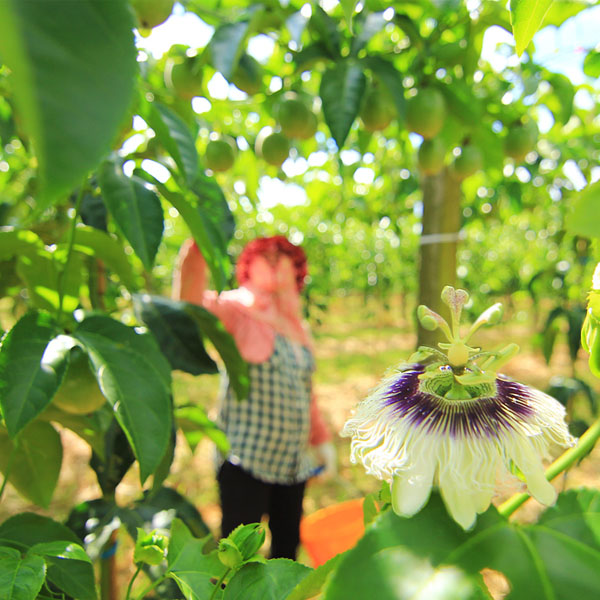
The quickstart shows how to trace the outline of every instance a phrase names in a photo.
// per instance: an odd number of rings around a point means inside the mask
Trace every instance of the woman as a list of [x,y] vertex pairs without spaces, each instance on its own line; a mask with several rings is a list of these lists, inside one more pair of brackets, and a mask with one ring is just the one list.
[[239,288],[219,293],[207,289],[207,266],[196,244],[191,239],[183,245],[174,283],[175,298],[202,305],[218,317],[233,337],[242,357],[249,363],[250,387],[248,399],[239,403],[229,385],[221,401],[218,420],[228,438],[231,448],[227,457],[221,457],[217,475],[223,517],[221,535],[226,536],[241,523],[259,522],[264,514],[268,514],[271,533],[271,557],[295,558],[299,541],[299,528],[306,482],[317,470],[309,450],[312,446],[327,476],[335,471],[335,451],[330,434],[319,412],[312,391],[312,374],[315,368],[310,335],[301,315],[301,291],[307,271],[305,252],[282,236],[255,239],[248,243],[240,255],[236,269]]

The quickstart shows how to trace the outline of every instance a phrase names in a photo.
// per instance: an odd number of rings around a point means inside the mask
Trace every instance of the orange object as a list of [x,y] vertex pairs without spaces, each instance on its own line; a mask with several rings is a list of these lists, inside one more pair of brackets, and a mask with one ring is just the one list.
[[317,567],[336,555],[353,547],[364,533],[363,508],[363,498],[345,501],[316,511],[302,519],[300,527],[300,536],[301,542],[313,562],[313,566]]

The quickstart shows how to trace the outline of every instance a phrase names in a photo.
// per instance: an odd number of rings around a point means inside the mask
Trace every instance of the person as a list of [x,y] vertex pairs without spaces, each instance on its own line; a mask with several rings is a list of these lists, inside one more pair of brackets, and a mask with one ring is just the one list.
[[239,402],[229,385],[220,400],[218,422],[226,434],[230,444],[229,454],[218,458],[217,477],[222,514],[221,536],[226,537],[237,525],[259,522],[266,513],[271,534],[271,557],[295,559],[300,540],[299,534],[303,500],[307,481],[321,468],[324,478],[336,473],[336,458],[330,432],[319,410],[312,387],[312,376],[315,369],[313,345],[308,327],[302,318],[301,292],[307,272],[307,263],[304,251],[281,235],[251,240],[243,249],[235,266],[239,288],[218,293],[207,289],[207,268],[204,258],[193,240],[186,241],[181,248],[174,281],[174,298],[201,305],[218,317],[232,336],[241,355],[248,362],[250,384],[248,398]]

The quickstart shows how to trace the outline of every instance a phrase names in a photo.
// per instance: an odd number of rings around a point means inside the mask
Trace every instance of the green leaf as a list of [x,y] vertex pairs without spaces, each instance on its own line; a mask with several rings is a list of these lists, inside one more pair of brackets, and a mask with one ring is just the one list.
[[24,128],[31,137],[36,151],[43,188],[42,206],[68,192],[91,170],[109,150],[117,129],[130,103],[137,69],[131,14],[127,3],[90,0],[42,2],[3,0],[0,4],[0,52],[4,62],[12,71],[12,86]]
[[317,596],[321,591],[338,565],[344,554],[338,554],[323,564],[314,569],[296,585],[288,596],[286,596],[286,600],[309,600]]
[[114,220],[147,270],[152,268],[155,256],[161,241],[164,227],[163,212],[159,197],[151,190],[147,188],[142,180],[136,177],[128,177],[123,173],[120,163],[109,161],[105,161],[100,167],[98,175],[103,194],[104,200]]
[[210,340],[219,353],[226,367],[230,383],[236,394],[238,400],[247,399],[249,384],[248,366],[241,356],[233,338],[226,330],[221,321],[203,307],[186,302],[186,310],[196,323],[200,329]]
[[342,148],[352,125],[358,114],[366,85],[366,78],[362,68],[359,64],[347,60],[336,64],[325,71],[322,76],[319,93],[322,103],[325,120],[339,149]]
[[182,194],[168,190],[165,186],[158,186],[161,193],[177,210],[188,227],[210,270],[215,288],[219,291],[223,290],[227,282],[231,264],[221,247],[213,243],[215,226],[209,217],[202,211],[200,206],[191,201]]
[[555,97],[553,102],[549,102],[550,98],[544,98],[549,109],[553,112],[555,119],[564,124],[568,122],[572,115],[575,90],[569,79],[565,75],[553,73],[548,76],[547,80],[552,86]]
[[126,434],[140,464],[140,477],[142,482],[158,467],[167,448],[171,434],[172,418],[170,394],[171,378],[169,366],[151,334],[141,334],[117,321],[105,316],[93,316],[84,320],[72,334],[84,346],[92,362],[103,393],[113,407],[117,420]]
[[355,21],[356,28],[358,31],[352,41],[351,54],[355,56],[364,48],[374,35],[380,32],[388,22],[384,17],[382,12],[366,13],[360,12]]
[[288,559],[273,559],[263,563],[248,563],[236,572],[229,582],[223,595],[223,600],[231,600],[243,597],[246,600],[284,600],[300,582],[312,571],[309,567]]
[[67,541],[79,544],[80,540],[71,529],[62,524],[57,522],[50,518],[30,512],[23,512],[12,517],[0,524],[0,539],[6,544],[12,544],[19,548],[28,548],[39,543],[46,543],[54,541]]
[[[36,254],[25,254],[18,257],[16,271],[27,287],[31,302],[35,307],[53,312],[57,310],[60,300],[58,291],[59,285],[59,271],[64,268],[64,263],[47,251],[43,249]],[[83,265],[81,256],[73,255],[70,259],[62,284],[62,312],[70,315],[79,305],[79,292],[82,280],[82,273]],[[64,259],[67,255],[58,249],[56,253],[62,254]]]
[[211,597],[216,582],[225,572],[227,568],[220,561],[215,550],[206,555],[204,551],[208,540],[192,538],[186,541],[182,547],[177,547],[177,554],[174,560],[169,559],[169,576],[175,580],[185,595],[186,599],[199,600],[204,600]]
[[570,201],[573,210],[566,216],[565,223],[567,230],[576,235],[593,239],[600,236],[600,181],[589,185],[581,191],[572,195]]
[[[485,567],[502,572],[508,578],[511,588],[511,600],[528,600],[535,598],[562,598],[593,597],[600,583],[600,494],[592,490],[580,492],[570,491],[560,495],[557,505],[542,516],[537,524],[523,525],[507,522],[493,507],[480,516],[473,531],[465,532],[450,519],[438,495],[433,496],[424,510],[410,519],[399,517],[389,510],[377,517],[356,546],[345,554],[327,589],[326,600],[348,597],[348,590],[353,590],[352,597],[357,599],[370,597],[356,593],[359,585],[363,585],[361,575],[380,569],[379,589],[390,589],[389,595],[378,595],[382,598],[397,598],[394,593],[403,583],[399,580],[400,564],[392,571],[386,571],[378,556],[385,555],[388,549],[398,548],[412,551],[418,557],[429,560],[436,573],[444,570],[442,566],[456,566],[474,577]],[[415,574],[420,571],[415,564]],[[465,594],[457,598],[470,597]]]
[[590,77],[596,79],[600,77],[600,51],[591,50],[586,56],[584,60],[583,69],[585,74]]
[[37,556],[28,556],[22,557],[20,552],[13,548],[0,546],[0,589],[5,600],[36,600],[44,582],[46,573],[44,560]]
[[514,38],[515,38],[517,55],[521,56],[540,27],[548,10],[554,0],[510,0],[511,22]]
[[79,600],[96,600],[95,581],[94,571],[91,560],[82,547],[71,541],[58,541],[44,542],[33,545],[28,551],[27,556],[40,556],[44,558],[48,568],[48,579],[61,590],[68,595]]
[[184,181],[190,186],[194,183],[199,173],[199,160],[195,144],[194,137],[186,124],[177,114],[167,107],[157,102],[147,104],[147,109],[143,115],[155,133],[159,141],[174,160]]
[[15,256],[24,255],[33,256],[37,255],[40,250],[44,251],[44,245],[42,241],[34,232],[27,230],[22,230],[10,228],[3,228],[0,232],[0,260],[6,260]]
[[133,298],[134,307],[139,319],[147,325],[157,340],[161,350],[168,360],[172,369],[177,369],[194,375],[218,373],[218,368],[216,364],[206,351],[202,338],[199,334],[196,324],[185,311],[186,303],[172,300],[163,297],[144,294],[135,294]]
[[216,444],[217,448],[222,454],[226,455],[229,450],[229,443],[225,434],[221,428],[213,421],[208,416],[203,408],[199,406],[183,406],[175,409],[175,417],[178,425],[185,437],[193,452],[197,445],[204,437],[207,437]]
[[244,41],[249,31],[250,22],[245,20],[234,23],[227,23],[216,29],[209,43],[209,47],[214,68],[220,72],[229,82],[239,58],[243,50]]
[[87,255],[91,255],[103,261],[108,269],[119,277],[123,285],[131,291],[137,290],[139,286],[126,254],[122,245],[115,237],[97,228],[85,226],[79,226],[75,229],[74,242],[74,249]]
[[473,93],[471,87],[455,80],[449,85],[441,85],[437,88],[443,95],[446,101],[449,111],[461,121],[465,125],[469,127],[476,127],[480,123],[482,116],[482,109],[479,101]]
[[194,537],[189,529],[182,519],[174,518],[171,524],[171,534],[168,547],[167,560],[169,567],[174,563],[176,559],[184,549],[188,542],[194,539]]
[[337,28],[337,22],[331,17],[327,13],[320,5],[316,3],[312,5],[312,14],[309,23],[309,27],[316,32],[319,39],[325,46],[330,57],[335,60],[340,57],[340,34]]
[[49,404],[61,383],[67,364],[68,344],[61,344],[62,337],[48,347],[57,333],[57,327],[55,322],[48,314],[32,312],[22,317],[6,335],[0,348],[0,405],[9,435],[13,438]]
[[8,480],[20,494],[37,505],[42,507],[47,508],[51,500],[58,481],[62,462],[62,442],[59,434],[50,423],[37,420],[32,422],[23,429],[16,441],[11,440],[4,429],[0,428],[0,471],[8,476]]
[[[173,541],[175,535],[180,539],[188,534],[197,538],[212,538],[212,534],[195,505],[174,489],[163,486],[154,492],[145,494],[144,498],[136,502],[132,509],[139,517],[146,527],[150,526],[155,521],[156,515],[160,514],[165,522],[164,513],[174,514],[170,523],[171,537],[169,544],[169,552],[173,551],[172,559],[175,559],[177,543]],[[174,528],[180,528],[176,534]]]

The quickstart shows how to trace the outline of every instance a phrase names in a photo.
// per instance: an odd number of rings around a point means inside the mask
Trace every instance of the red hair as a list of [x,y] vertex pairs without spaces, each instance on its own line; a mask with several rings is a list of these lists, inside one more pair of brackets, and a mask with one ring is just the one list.
[[306,256],[302,248],[293,244],[285,236],[273,236],[254,239],[246,244],[237,261],[236,272],[237,279],[240,285],[244,285],[249,279],[249,265],[256,256],[273,253],[286,255],[291,259],[296,275],[296,283],[298,291],[302,289],[304,285],[307,272],[307,261]]

